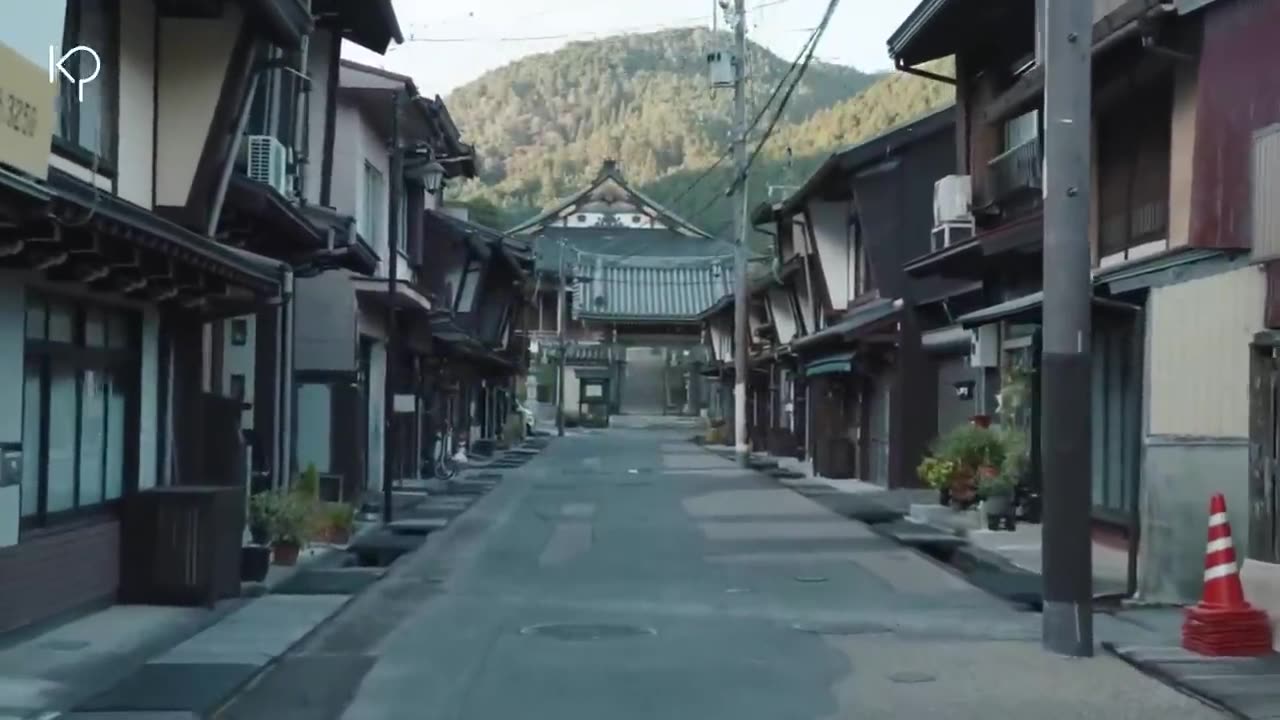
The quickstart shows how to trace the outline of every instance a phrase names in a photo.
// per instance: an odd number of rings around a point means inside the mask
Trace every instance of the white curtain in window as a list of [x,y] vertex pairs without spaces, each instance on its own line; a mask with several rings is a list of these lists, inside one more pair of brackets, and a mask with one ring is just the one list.
[[21,482],[21,516],[26,517],[34,514],[38,511],[39,477],[39,459],[42,449],[41,420],[42,416],[41,399],[41,373],[38,365],[28,363],[25,372],[25,382],[23,400],[23,449],[24,453],[23,472]]
[[50,513],[71,509],[75,506],[77,383],[77,373],[72,366],[55,362],[50,364],[47,470],[48,484],[46,510]]
[[81,372],[81,406],[79,454],[79,505],[90,505],[102,502],[104,489],[104,466],[106,411],[108,391],[102,370],[88,369]]

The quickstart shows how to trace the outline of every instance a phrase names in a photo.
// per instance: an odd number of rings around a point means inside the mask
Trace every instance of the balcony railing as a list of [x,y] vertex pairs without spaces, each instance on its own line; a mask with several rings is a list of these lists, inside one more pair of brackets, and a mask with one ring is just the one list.
[[999,205],[1024,197],[1038,195],[1042,189],[1042,152],[1039,139],[1035,138],[1024,142],[991,159],[988,163],[988,172],[982,193],[984,204]]

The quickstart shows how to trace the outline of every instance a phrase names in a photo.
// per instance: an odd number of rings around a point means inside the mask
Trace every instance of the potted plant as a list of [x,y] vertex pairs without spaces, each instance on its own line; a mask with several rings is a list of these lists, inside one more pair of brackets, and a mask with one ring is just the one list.
[[1002,525],[1014,530],[1015,523],[1013,499],[1017,485],[1017,478],[1001,472],[995,471],[981,477],[978,488],[983,500],[983,508],[987,516],[987,525],[990,530],[999,530]]
[[325,538],[331,543],[337,545],[345,545],[350,542],[355,516],[355,508],[349,504],[341,503],[330,503],[324,508]]
[[241,548],[241,580],[251,582],[263,582],[268,572],[271,560],[271,526],[275,509],[275,493],[263,492],[250,497],[248,525],[252,543]]
[[953,428],[935,441],[932,456],[949,462],[951,472],[946,488],[946,496],[951,505],[963,508],[969,507],[978,499],[978,478],[990,476],[1001,466],[1005,457],[1003,441],[997,432],[987,427],[971,423],[964,423]]
[[950,505],[950,487],[955,470],[955,463],[948,459],[931,455],[925,457],[917,468],[918,476],[927,486],[939,491],[939,504],[945,506]]
[[303,498],[296,493],[289,493],[279,497],[279,508],[274,517],[272,536],[272,546],[275,564],[285,566],[291,566],[296,564],[300,550],[306,544],[308,526],[311,521],[310,508]]

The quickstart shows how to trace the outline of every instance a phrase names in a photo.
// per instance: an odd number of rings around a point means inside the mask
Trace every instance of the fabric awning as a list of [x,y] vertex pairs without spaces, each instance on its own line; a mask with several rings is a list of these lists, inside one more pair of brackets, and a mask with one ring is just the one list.
[[805,376],[810,377],[853,372],[854,366],[853,354],[848,352],[820,357],[809,362],[805,367]]

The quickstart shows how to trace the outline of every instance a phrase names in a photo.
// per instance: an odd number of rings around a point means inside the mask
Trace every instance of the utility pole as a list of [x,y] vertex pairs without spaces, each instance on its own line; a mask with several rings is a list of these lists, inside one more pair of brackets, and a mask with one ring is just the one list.
[[1091,495],[1091,395],[1079,390],[1091,386],[1091,339],[1090,170],[1092,3],[1057,0],[1037,0],[1045,68],[1045,85],[1043,307],[1042,443],[1044,517],[1042,641],[1047,650],[1069,657],[1090,657],[1093,653],[1090,517]]
[[557,332],[558,336],[557,349],[556,400],[556,414],[557,436],[564,437],[564,395],[566,348],[566,317],[567,285],[565,255],[566,251],[565,243],[561,241],[559,245],[558,275],[559,285],[557,299]]
[[390,162],[390,174],[387,234],[388,274],[385,324],[387,336],[384,368],[383,449],[383,469],[382,488],[383,502],[382,515],[384,523],[392,522],[393,508],[392,478],[394,474],[393,449],[394,408],[395,388],[393,381],[397,347],[396,317],[398,258],[401,191],[403,184],[403,150],[399,139],[400,114],[404,91],[398,90],[393,93],[393,114],[391,119]]
[[734,176],[734,198],[742,208],[735,207],[732,213],[735,238],[737,244],[734,261],[734,301],[735,433],[735,449],[740,461],[745,464],[749,456],[746,410],[747,406],[748,357],[749,343],[747,276],[747,179],[745,69],[747,49],[745,0],[734,0],[733,20],[735,44],[734,59],[734,128],[733,132]]

